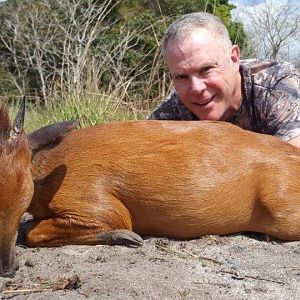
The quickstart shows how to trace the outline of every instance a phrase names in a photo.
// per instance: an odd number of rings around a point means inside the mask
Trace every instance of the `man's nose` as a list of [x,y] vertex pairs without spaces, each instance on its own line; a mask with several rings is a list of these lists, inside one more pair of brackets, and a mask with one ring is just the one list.
[[192,76],[190,79],[190,90],[192,94],[199,94],[203,92],[206,88],[206,84],[204,80],[201,78],[197,76]]

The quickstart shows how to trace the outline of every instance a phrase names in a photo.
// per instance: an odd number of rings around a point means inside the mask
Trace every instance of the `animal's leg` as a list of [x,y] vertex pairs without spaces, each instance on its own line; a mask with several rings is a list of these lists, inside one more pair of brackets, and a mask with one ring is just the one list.
[[[292,192],[284,198],[278,198],[275,194],[268,198],[264,199],[260,202],[256,204],[255,209],[253,214],[253,218],[252,225],[250,229],[251,231],[255,231],[267,234],[279,239],[289,241],[300,240],[300,203],[298,195],[294,196]],[[273,190],[277,190],[274,187]]]
[[120,230],[114,230],[107,232],[102,232],[97,234],[96,236],[96,240],[97,240],[99,244],[118,245],[141,246],[143,242],[143,239],[137,234],[130,230],[122,229],[118,229]]
[[31,229],[27,230],[26,241],[27,246],[32,247],[53,247],[58,246],[79,244],[86,245],[108,244],[109,245],[121,245],[140,246],[143,242],[142,238],[131,230],[124,229],[120,229],[105,231],[99,228],[90,228],[73,224],[69,225],[67,220],[55,218],[56,219],[49,219],[38,222],[32,222]]
[[276,217],[271,220],[271,222],[267,223],[265,227],[263,232],[276,238],[287,241],[296,241],[300,239],[300,230],[299,213],[297,217],[296,213],[291,212],[285,216],[284,217],[284,213],[279,212],[276,214],[280,217],[274,216]]
[[52,207],[51,213],[53,214],[53,218],[47,218],[33,222],[26,231],[26,244],[30,247],[47,247],[76,244],[89,245],[105,244],[114,245],[123,245],[140,246],[143,241],[141,237],[132,231],[132,221],[130,212],[118,198],[109,193],[104,194],[99,187],[98,193],[86,194],[86,200],[79,199],[74,195],[69,202],[64,199],[56,199],[57,203],[51,203]]

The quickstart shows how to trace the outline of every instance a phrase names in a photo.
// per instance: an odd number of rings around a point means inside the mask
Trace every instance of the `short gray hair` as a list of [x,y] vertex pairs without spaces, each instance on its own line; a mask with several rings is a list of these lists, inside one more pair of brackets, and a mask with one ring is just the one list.
[[211,32],[223,46],[230,48],[232,45],[227,29],[220,19],[220,18],[211,14],[203,12],[197,12],[184,15],[176,21],[170,25],[165,34],[162,40],[161,49],[162,54],[165,60],[166,60],[167,49],[169,41],[173,41],[178,42],[188,36],[192,31],[196,29],[201,28],[205,29]]

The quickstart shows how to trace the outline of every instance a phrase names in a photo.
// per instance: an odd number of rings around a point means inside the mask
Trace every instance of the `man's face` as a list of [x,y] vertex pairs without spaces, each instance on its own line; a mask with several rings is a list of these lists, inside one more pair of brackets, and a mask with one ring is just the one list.
[[234,46],[230,49],[221,46],[210,32],[204,29],[197,29],[179,43],[169,41],[167,51],[167,64],[173,80],[175,89],[184,105],[201,120],[226,120],[238,109],[241,99],[241,79],[239,71],[239,60],[240,54],[238,46]]

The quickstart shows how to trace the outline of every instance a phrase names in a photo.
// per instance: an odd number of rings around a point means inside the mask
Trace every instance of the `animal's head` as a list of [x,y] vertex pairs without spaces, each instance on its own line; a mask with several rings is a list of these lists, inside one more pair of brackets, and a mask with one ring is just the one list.
[[20,220],[23,214],[28,207],[32,198],[34,188],[31,172],[31,156],[26,136],[23,130],[24,117],[25,111],[25,100],[22,98],[19,111],[12,126],[7,112],[4,108],[0,108],[0,276],[11,277],[15,274],[16,269],[18,269],[18,263],[15,251],[15,246]]

